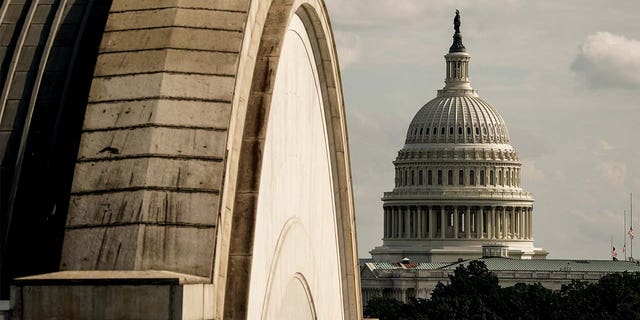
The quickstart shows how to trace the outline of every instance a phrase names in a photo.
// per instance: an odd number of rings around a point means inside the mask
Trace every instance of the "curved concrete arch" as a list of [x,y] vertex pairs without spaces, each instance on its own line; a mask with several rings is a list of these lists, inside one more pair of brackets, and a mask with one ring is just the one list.
[[[233,213],[233,217],[222,215],[219,232],[230,235],[219,236],[218,249],[229,249],[229,259],[216,259],[217,281],[226,281],[227,288],[217,293],[227,292],[225,298],[218,297],[218,301],[225,301],[224,318],[245,318],[250,280],[249,276],[252,256],[253,234],[260,178],[262,155],[268,123],[269,111],[284,35],[293,15],[298,14],[313,37],[312,47],[318,56],[316,60],[324,101],[324,108],[329,144],[333,147],[330,151],[331,172],[334,183],[334,199],[336,203],[338,236],[340,245],[341,282],[343,283],[344,313],[347,318],[357,318],[362,313],[357,291],[359,287],[355,238],[355,221],[351,189],[346,127],[337,58],[330,27],[324,5],[318,1],[274,1],[267,7],[254,6],[247,21],[255,21],[256,26],[265,24],[262,36],[254,35],[248,39],[246,34],[243,46],[244,56],[257,56],[250,88],[241,80],[236,83],[237,100],[246,104],[235,107],[230,127],[237,133],[231,135],[244,138],[228,142],[230,152],[228,164],[230,172],[238,171],[238,177],[228,176],[225,181],[225,189],[236,187],[235,192],[224,192],[222,207]],[[247,48],[247,42],[259,43],[259,47]],[[233,237],[231,232],[250,236]],[[225,239],[229,239],[228,247],[224,244]],[[218,250],[219,254],[224,255],[224,251]],[[241,63],[239,70],[244,70]]]

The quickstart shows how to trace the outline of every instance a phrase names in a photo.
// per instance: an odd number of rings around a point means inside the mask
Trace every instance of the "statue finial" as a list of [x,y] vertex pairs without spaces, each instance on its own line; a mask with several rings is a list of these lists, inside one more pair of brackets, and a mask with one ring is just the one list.
[[454,26],[455,32],[453,38],[454,41],[451,47],[449,52],[465,52],[466,50],[463,44],[462,43],[462,37],[460,31],[460,27],[461,23],[460,18],[460,13],[458,9],[456,9],[456,14],[454,18]]

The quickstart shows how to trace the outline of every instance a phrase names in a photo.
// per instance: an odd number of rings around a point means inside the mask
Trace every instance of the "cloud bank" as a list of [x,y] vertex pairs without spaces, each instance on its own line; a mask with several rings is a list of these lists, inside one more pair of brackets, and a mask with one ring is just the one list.
[[640,41],[613,34],[608,32],[598,32],[587,37],[582,44],[572,66],[572,70],[576,72],[586,83],[590,88],[614,88],[635,89],[640,88]]

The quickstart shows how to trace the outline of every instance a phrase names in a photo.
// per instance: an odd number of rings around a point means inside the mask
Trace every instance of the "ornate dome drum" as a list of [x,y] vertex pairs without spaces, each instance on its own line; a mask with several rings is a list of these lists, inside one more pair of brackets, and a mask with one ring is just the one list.
[[371,250],[374,261],[399,261],[404,258],[426,262],[442,262],[476,258],[493,254],[482,247],[503,248],[496,251],[499,255],[522,259],[545,258],[548,252],[533,246],[533,196],[521,188],[521,165],[516,150],[511,146],[508,130],[504,120],[495,108],[479,97],[477,91],[472,88],[469,81],[469,64],[470,56],[463,45],[458,16],[453,45],[446,56],[446,74],[445,87],[437,92],[437,96],[419,110],[409,125],[404,146],[394,162],[395,170],[395,186],[393,191],[384,193],[384,230],[383,245]]

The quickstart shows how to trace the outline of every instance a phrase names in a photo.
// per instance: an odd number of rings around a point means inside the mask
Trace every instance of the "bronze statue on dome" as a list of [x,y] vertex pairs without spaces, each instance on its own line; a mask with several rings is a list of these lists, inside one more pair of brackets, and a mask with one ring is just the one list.
[[454,25],[455,33],[460,33],[460,23],[461,25],[460,18],[460,13],[458,9],[456,9],[456,14],[454,18]]

